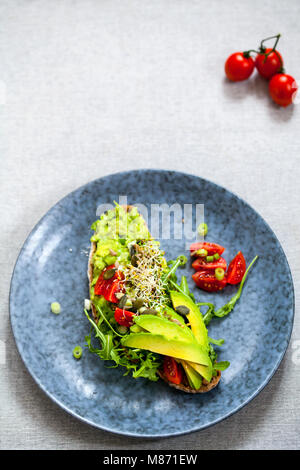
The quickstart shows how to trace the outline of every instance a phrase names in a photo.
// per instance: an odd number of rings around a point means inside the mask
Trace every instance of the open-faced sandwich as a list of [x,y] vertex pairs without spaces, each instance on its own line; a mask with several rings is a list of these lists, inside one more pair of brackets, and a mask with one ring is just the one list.
[[[97,354],[102,360],[112,361],[115,367],[119,366],[125,368],[125,375],[131,373],[134,378],[142,377],[155,381],[161,378],[171,386],[189,393],[199,393],[208,392],[219,383],[222,371],[228,367],[229,362],[217,362],[217,355],[212,345],[221,345],[224,340],[213,340],[208,336],[207,325],[213,316],[221,317],[229,313],[238,299],[249,268],[245,274],[238,292],[228,304],[216,311],[211,303],[196,304],[193,294],[189,291],[187,279],[183,276],[178,284],[176,270],[188,260],[182,255],[175,260],[167,262],[158,242],[152,238],[142,217],[136,207],[116,205],[115,209],[109,210],[100,217],[92,226],[94,233],[91,239],[91,247],[89,259],[88,272],[92,317],[85,311],[92,326],[97,345],[91,334],[85,338],[90,351]],[[207,310],[204,316],[200,311],[200,306],[205,305]]]

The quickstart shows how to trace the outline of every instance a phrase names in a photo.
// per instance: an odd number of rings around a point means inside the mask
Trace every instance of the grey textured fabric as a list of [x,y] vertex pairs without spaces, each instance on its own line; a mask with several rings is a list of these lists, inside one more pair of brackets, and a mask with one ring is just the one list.
[[3,0],[0,5],[0,55],[1,59],[0,90],[1,135],[0,140],[0,209],[1,213],[0,254],[1,281],[0,286],[0,448],[35,449],[86,449],[295,449],[299,448],[300,422],[300,324],[297,312],[290,347],[278,371],[263,392],[238,413],[212,428],[186,436],[161,440],[142,440],[116,436],[91,428],[68,415],[49,400],[31,379],[17,353],[9,324],[8,295],[11,274],[18,253],[31,228],[56,201],[77,187],[94,178],[121,170],[144,167],[175,169],[195,173],[227,187],[249,202],[271,225],[282,244],[291,266],[296,290],[296,307],[299,296],[300,270],[299,166],[300,120],[298,104],[281,110],[269,100],[266,83],[255,75],[247,82],[231,84],[225,80],[223,69],[225,58],[232,52],[257,47],[261,38],[281,32],[280,51],[284,56],[287,72],[300,80],[300,38],[299,25],[300,3],[296,0],[286,2],[275,0],[258,1],[176,0],[115,0],[13,1]]

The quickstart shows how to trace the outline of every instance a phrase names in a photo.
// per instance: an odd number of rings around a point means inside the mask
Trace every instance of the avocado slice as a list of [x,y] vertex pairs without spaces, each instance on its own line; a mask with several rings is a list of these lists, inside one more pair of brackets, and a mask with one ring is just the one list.
[[211,381],[212,377],[212,372],[213,370],[211,362],[210,363],[210,364],[206,366],[189,361],[187,361],[187,364],[205,379],[209,382]]
[[187,314],[187,318],[191,326],[192,331],[198,342],[203,346],[208,349],[208,335],[206,327],[204,323],[202,315],[199,309],[189,296],[177,291],[171,291],[170,294],[174,309],[180,306],[186,306],[189,310],[189,314]]
[[164,336],[168,339],[173,339],[183,341],[191,342],[191,341],[196,343],[196,340],[191,330],[187,326],[183,325],[181,326],[171,321],[164,318],[159,317],[155,315],[141,315],[135,317],[135,324],[151,333],[156,334],[160,334]]
[[139,326],[135,324],[130,327],[130,331],[134,333],[138,333],[144,330]]
[[180,361],[183,367],[187,377],[190,387],[197,390],[201,387],[202,383],[202,377],[196,371],[193,367],[191,367],[189,363],[185,361]]
[[121,342],[123,346],[127,347],[143,349],[154,352],[156,353],[194,362],[198,364],[209,365],[210,361],[208,354],[204,347],[195,342],[189,342],[174,340],[175,339],[169,340],[165,336],[151,333],[138,333],[134,334],[130,334],[122,338]]

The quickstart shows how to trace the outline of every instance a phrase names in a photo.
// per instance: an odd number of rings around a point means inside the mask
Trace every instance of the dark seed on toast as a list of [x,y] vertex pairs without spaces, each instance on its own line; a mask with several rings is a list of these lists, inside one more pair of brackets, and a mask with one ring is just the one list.
[[118,304],[118,307],[122,309],[126,308],[125,307],[125,305],[127,301],[127,296],[125,293],[120,300]]
[[114,268],[112,268],[108,270],[103,273],[103,278],[104,280],[108,280],[112,278],[114,275],[116,271],[116,269]]
[[135,267],[137,267],[138,263],[138,257],[134,254],[131,258],[131,264]]
[[177,306],[175,310],[176,310],[176,312],[183,316],[185,316],[189,314],[190,310],[189,308],[183,305],[178,305],[180,306]]
[[152,308],[146,308],[146,309],[142,311],[141,315],[156,315],[158,314],[157,310],[156,310]]
[[144,299],[140,298],[136,298],[138,299],[134,300],[132,305],[134,310],[137,310],[141,308],[144,304]]

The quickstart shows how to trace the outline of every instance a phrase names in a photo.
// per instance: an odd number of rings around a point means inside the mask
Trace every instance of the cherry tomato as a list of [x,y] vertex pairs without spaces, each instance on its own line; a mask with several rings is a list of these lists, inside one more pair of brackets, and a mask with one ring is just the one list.
[[119,325],[129,327],[133,325],[133,316],[136,315],[132,312],[118,308],[116,308],[115,311],[114,315],[115,319]]
[[225,277],[221,280],[217,280],[213,272],[207,271],[201,270],[203,271],[197,271],[194,275],[193,273],[192,277],[197,286],[202,289],[209,292],[216,292],[221,290],[226,286],[227,282],[226,277]]
[[115,295],[118,291],[119,293],[122,289],[122,285],[121,281],[125,275],[120,271],[116,271],[111,278],[106,280],[103,276],[105,272],[111,269],[115,269],[115,265],[110,265],[105,268],[100,275],[95,285],[94,291],[95,295],[101,295],[108,301],[117,304],[118,300]]
[[220,255],[224,252],[225,248],[220,245],[213,243],[205,242],[201,242],[203,243],[195,243],[191,244],[190,249],[191,253],[193,256],[197,256],[197,254],[192,254],[196,251],[201,250],[199,249],[204,249],[206,250],[208,255],[213,255],[217,253]]
[[[278,51],[274,50],[273,53],[271,48],[267,48],[263,53],[257,55],[255,61],[255,66],[262,77],[269,79],[274,75],[282,70],[283,66],[283,60],[281,55]],[[270,53],[266,58],[266,54],[270,52]]]
[[243,277],[246,270],[246,263],[243,254],[239,251],[237,255],[235,257],[230,263],[228,269],[226,277],[227,277],[227,283],[235,285],[236,284],[240,283]]
[[248,54],[241,52],[237,52],[229,56],[225,63],[225,72],[228,79],[232,81],[240,81],[248,79],[252,73],[254,69],[254,60]]
[[176,362],[174,358],[167,356],[165,356],[163,364],[163,368],[164,374],[170,383],[179,384],[182,382],[183,376],[183,372],[181,366]]
[[227,264],[225,259],[221,257],[217,260],[215,260],[211,262],[206,261],[206,258],[202,258],[198,257],[192,264],[192,266],[196,271],[205,270],[210,270],[214,271],[217,267],[218,268],[224,269],[226,272]]
[[285,74],[275,74],[272,78],[269,83],[269,91],[270,95],[274,102],[283,107],[285,107],[291,104],[295,98],[298,88],[298,86],[295,80],[292,76]]

